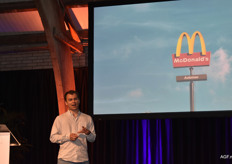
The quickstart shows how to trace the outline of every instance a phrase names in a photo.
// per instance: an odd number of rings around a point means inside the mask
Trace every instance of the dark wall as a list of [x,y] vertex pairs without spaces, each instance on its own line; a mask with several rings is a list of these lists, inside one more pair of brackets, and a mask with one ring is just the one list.
[[[50,131],[53,121],[58,113],[56,93],[54,78],[52,70],[35,70],[31,71],[16,71],[0,72],[0,78],[1,76],[0,85],[0,99],[1,107],[5,109],[8,115],[4,116],[5,122],[9,127],[22,144],[22,147],[11,147],[11,163],[52,163],[56,158],[55,153],[57,149],[57,145],[51,144],[49,140]],[[19,156],[19,158],[15,158]]]

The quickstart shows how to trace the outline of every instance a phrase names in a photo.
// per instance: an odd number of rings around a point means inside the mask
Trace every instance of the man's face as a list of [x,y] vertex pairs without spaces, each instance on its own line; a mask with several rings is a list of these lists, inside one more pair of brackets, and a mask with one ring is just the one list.
[[66,104],[68,106],[69,110],[75,110],[79,108],[79,106],[80,102],[76,94],[68,94],[66,97],[65,105]]

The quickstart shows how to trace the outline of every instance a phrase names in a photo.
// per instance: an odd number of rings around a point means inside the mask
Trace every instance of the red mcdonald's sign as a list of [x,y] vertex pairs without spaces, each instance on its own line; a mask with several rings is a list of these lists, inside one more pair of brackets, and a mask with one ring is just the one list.
[[[183,32],[179,37],[176,49],[176,54],[172,54],[173,67],[175,68],[184,67],[203,66],[209,66],[210,64],[210,52],[206,52],[206,49],[204,40],[202,35],[199,31],[195,31],[197,32],[194,32],[191,38],[190,37],[188,34],[189,33]],[[184,36],[186,36],[188,44],[189,53],[182,53],[181,55],[181,49],[182,41]],[[200,39],[201,46],[202,52],[193,52],[194,48],[194,44],[196,36],[197,35],[198,35]]]

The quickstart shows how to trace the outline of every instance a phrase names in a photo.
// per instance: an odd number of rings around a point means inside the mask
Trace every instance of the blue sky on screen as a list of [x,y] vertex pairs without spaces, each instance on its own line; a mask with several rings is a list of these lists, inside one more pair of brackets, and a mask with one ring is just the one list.
[[[209,111],[232,110],[232,74],[231,70],[232,58],[232,11],[230,8],[232,5],[232,0],[182,0],[176,1],[105,7],[97,7],[94,11],[94,107],[94,114],[137,113],[146,113],[181,112],[190,111],[189,82],[176,82],[176,76],[189,75],[189,68],[173,68],[171,55],[175,53],[178,38],[182,32],[187,32],[190,36],[196,31],[200,31],[205,41],[207,51],[211,51],[211,62],[209,67],[195,67],[192,74],[207,74],[207,81],[200,81],[194,82],[195,100],[195,111]],[[201,52],[201,45],[198,37],[196,37],[194,52]],[[188,53],[186,38],[184,38],[181,53]]]

